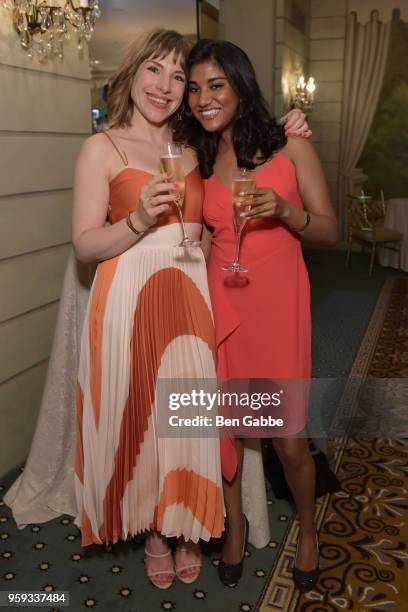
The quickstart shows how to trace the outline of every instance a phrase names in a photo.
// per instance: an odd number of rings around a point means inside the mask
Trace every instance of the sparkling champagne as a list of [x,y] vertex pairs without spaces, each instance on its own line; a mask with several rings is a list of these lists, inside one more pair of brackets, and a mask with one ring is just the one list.
[[180,155],[162,155],[160,159],[163,172],[171,173],[172,175],[169,181],[177,184],[177,196],[175,199],[175,203],[177,206],[181,206],[184,200],[185,186],[185,178],[183,157]]
[[[233,208],[235,229],[237,233],[241,231],[242,227],[246,220],[245,218],[240,216],[243,212],[251,211],[251,206],[252,196],[240,196],[240,192],[255,189],[255,179],[243,177],[233,178],[232,183],[232,202]],[[239,204],[245,204],[242,206],[236,206]]]

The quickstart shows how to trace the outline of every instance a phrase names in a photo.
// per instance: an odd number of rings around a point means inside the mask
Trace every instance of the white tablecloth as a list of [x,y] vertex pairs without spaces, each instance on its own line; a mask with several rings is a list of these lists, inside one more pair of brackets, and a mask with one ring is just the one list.
[[[387,203],[386,214],[384,223],[385,227],[396,229],[402,232],[404,237],[403,240],[401,254],[401,261],[400,268],[408,273],[408,198],[395,198],[393,199],[389,199]],[[381,248],[379,251],[379,263],[384,266],[389,266],[398,269],[398,253],[388,249]]]

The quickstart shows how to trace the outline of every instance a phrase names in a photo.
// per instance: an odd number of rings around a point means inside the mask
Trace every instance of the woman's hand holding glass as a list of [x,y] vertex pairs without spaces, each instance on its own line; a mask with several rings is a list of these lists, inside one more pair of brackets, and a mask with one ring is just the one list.
[[[255,188],[253,189],[244,191],[239,194],[243,196],[252,196],[251,203],[251,208],[249,211],[241,212],[239,215],[245,219],[272,217],[283,219],[289,215],[289,204],[282,198],[271,188]],[[244,208],[245,204],[237,204],[237,208]]]
[[185,193],[185,172],[183,156],[183,149],[181,143],[167,142],[162,147],[160,158],[160,162],[163,170],[167,172],[167,176],[175,181],[175,187],[176,191],[174,194],[174,185],[171,186],[173,197],[173,202],[177,209],[182,230],[183,238],[181,242],[178,246],[188,247],[199,246],[200,242],[192,241],[188,235],[184,220],[183,209]]
[[[162,173],[151,178],[148,182],[144,184],[140,191],[139,202],[139,208],[132,214],[137,216],[141,225],[143,225],[143,230],[147,230],[157,222],[159,215],[169,210],[170,206],[174,201],[174,191],[178,186],[165,181],[169,179],[169,173]],[[173,190],[170,193],[169,189]]]

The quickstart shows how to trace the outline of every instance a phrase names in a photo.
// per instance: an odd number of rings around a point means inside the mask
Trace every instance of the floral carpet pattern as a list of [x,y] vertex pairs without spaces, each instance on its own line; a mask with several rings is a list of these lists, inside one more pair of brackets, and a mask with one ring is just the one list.
[[[322,500],[317,504],[316,519],[320,532],[321,574],[315,590],[302,596],[294,589],[291,577],[291,562],[296,546],[298,523],[293,520],[257,607],[260,612],[307,611],[311,612],[349,610],[361,612],[394,610],[400,612],[408,608],[408,439],[395,437],[342,437],[332,441],[336,458],[337,472],[342,484],[341,491]],[[385,284],[350,374],[350,385],[344,390],[342,402],[348,410],[352,404],[356,388],[355,379],[364,378],[400,379],[403,391],[405,410],[408,411],[408,373],[408,278],[389,278]]]

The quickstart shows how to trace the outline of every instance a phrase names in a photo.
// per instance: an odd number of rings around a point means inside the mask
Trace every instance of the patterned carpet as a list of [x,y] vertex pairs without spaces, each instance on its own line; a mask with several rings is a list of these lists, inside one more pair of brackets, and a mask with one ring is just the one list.
[[[43,525],[31,526],[18,531],[8,509],[0,502],[0,590],[25,589],[49,591],[69,590],[71,601],[69,608],[47,607],[42,610],[78,612],[88,608],[103,612],[159,612],[165,610],[180,612],[255,612],[262,597],[264,610],[282,610],[290,608],[267,607],[271,567],[274,575],[282,557],[274,564],[282,542],[293,542],[296,526],[292,521],[293,509],[287,502],[274,499],[270,494],[268,504],[273,539],[265,549],[257,550],[249,546],[242,580],[237,588],[229,589],[220,584],[216,575],[216,567],[219,557],[219,543],[215,542],[206,548],[203,573],[195,584],[187,586],[176,581],[169,591],[158,591],[147,581],[142,564],[143,545],[136,541],[122,543],[107,549],[92,547],[81,549],[77,530],[68,516]],[[312,286],[313,338],[313,353],[314,375],[321,377],[339,377],[348,375],[384,281],[395,272],[376,266],[372,278],[367,275],[367,257],[356,253],[349,271],[344,270],[344,253],[313,250],[306,253]],[[386,465],[379,474],[387,476],[389,468],[395,473],[388,476],[398,481],[402,457],[393,453],[382,461]],[[353,473],[352,468],[363,464],[362,450],[358,446],[356,453],[350,452],[342,468],[346,476]],[[344,607],[302,599],[300,605],[306,605],[308,610],[352,609],[362,611],[362,606]],[[394,500],[390,509],[377,500],[388,521],[390,512],[397,530],[402,518],[397,514],[406,507]],[[322,530],[325,562],[335,565],[335,552],[325,526]],[[385,546],[386,570],[393,571],[402,549],[394,548],[395,536],[391,550]],[[355,547],[367,555],[380,554],[376,548],[355,537]],[[361,530],[374,537],[374,544],[382,539],[380,526],[370,520],[368,527],[373,531]],[[3,493],[16,477],[15,471],[0,481],[0,489]],[[335,588],[344,596],[338,586],[325,583],[316,592],[319,597]],[[395,585],[395,581],[382,576],[380,585]],[[338,506],[347,507],[347,499],[338,498]],[[319,508],[319,516],[331,516],[324,508]],[[335,534],[337,523],[326,521]],[[391,608],[372,606],[366,609],[386,610]],[[371,483],[375,490],[384,488],[381,484]],[[372,470],[377,472],[381,468],[373,465]]]
[[[298,523],[292,520],[265,589],[258,603],[260,612],[357,610],[361,612],[395,610],[401,612],[408,609],[408,439],[393,437],[347,437],[333,439],[338,475],[342,483],[342,491],[319,501],[316,514],[320,532],[322,573],[315,590],[302,597],[293,587],[290,568],[297,541]],[[387,411],[389,405],[401,403],[406,413],[408,404],[408,278],[391,278],[386,281],[350,374],[350,382],[345,388],[339,411],[342,415],[358,412],[370,398],[370,384],[365,388],[355,384],[356,380],[378,378],[385,384],[379,386],[383,411]],[[383,413],[387,426],[377,420],[377,429],[389,434],[390,426]],[[394,422],[390,431],[398,431]]]

